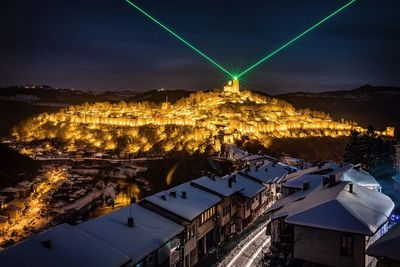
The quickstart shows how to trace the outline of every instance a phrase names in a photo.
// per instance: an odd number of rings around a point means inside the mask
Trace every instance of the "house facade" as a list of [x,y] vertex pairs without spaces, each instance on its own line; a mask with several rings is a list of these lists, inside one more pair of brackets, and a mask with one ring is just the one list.
[[365,255],[366,249],[387,230],[387,226],[391,212],[394,208],[394,204],[389,197],[379,192],[371,190],[365,187],[341,181],[331,184],[327,183],[323,185],[321,180],[321,186],[313,189],[307,186],[302,190],[292,194],[278,201],[267,211],[270,215],[271,222],[267,230],[271,236],[271,247],[280,251],[284,254],[284,263],[293,262],[300,266],[369,266],[374,263],[374,258]]
[[174,221],[185,227],[184,234],[183,244],[181,248],[181,255],[183,266],[194,266],[207,252],[207,251],[218,243],[219,230],[217,228],[217,219],[216,214],[219,209],[218,205],[222,205],[223,199],[214,194],[198,188],[189,183],[184,183],[170,190],[166,190],[146,198],[140,201],[140,205]]

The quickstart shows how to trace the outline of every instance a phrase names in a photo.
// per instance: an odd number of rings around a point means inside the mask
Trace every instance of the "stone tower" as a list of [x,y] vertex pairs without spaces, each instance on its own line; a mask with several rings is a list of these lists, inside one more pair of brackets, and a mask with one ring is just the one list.
[[240,92],[239,80],[237,79],[232,80],[234,81],[230,80],[228,83],[228,85],[224,86],[224,93],[231,94],[239,94]]

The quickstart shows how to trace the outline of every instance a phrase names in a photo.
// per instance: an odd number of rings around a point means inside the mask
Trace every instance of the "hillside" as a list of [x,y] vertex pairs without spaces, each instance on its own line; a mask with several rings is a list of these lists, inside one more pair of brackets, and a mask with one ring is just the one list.
[[16,151],[10,148],[4,144],[0,144],[0,189],[4,188],[25,180],[29,180],[35,175],[39,168],[39,164],[28,157],[24,156],[20,154]]
[[122,101],[128,102],[133,101],[141,102],[146,101],[157,103],[162,103],[167,99],[173,103],[180,99],[190,95],[193,91],[181,90],[167,90],[169,91],[154,90],[146,92],[124,91],[108,91],[102,92],[88,91],[84,91],[69,89],[56,89],[49,86],[11,86],[13,87],[0,88],[0,119],[0,136],[7,136],[12,127],[33,116],[46,112],[48,113],[55,112],[59,109],[71,105],[77,105],[85,103],[106,102],[114,103]]
[[[73,105],[51,114],[41,114],[29,120],[24,122],[14,129],[13,138],[20,150],[29,155],[42,154],[57,154],[92,151],[130,155],[144,154],[149,155],[159,155],[174,151],[210,153],[220,151],[222,143],[232,143],[245,140],[260,142],[264,147],[270,146],[272,138],[292,138],[349,136],[352,130],[364,131],[352,122],[342,120],[333,122],[325,113],[308,110],[296,109],[285,101],[244,90],[235,92],[230,91],[228,86],[223,89],[206,92],[198,91],[180,99],[174,103],[164,101],[160,104],[148,102],[128,102],[122,101],[117,103],[103,102],[97,102],[93,104]],[[154,92],[150,95],[147,99],[154,99]],[[185,90],[177,93],[186,94]]]
[[349,91],[337,91],[318,93],[299,92],[274,96],[280,99],[287,101],[297,108],[308,108],[312,110],[317,110],[328,113],[333,119],[338,120],[342,118],[348,120],[357,121],[361,126],[365,127],[371,125],[381,130],[388,126],[392,126],[396,127],[396,136],[399,137],[400,121],[400,110],[399,106],[400,100],[400,88],[375,86],[368,85]]

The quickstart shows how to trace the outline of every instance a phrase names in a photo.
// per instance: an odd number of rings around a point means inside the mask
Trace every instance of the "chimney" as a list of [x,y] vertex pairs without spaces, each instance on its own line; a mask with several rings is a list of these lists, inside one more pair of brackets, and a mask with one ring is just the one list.
[[166,194],[165,196],[164,194],[160,196],[162,198],[160,199],[167,200],[166,198]]
[[134,223],[134,218],[130,216],[131,217],[128,217],[127,223],[128,227],[133,228],[135,224]]
[[265,172],[268,172],[268,168],[265,168]]
[[176,191],[170,191],[170,195],[175,198],[176,198],[177,194],[176,196]]
[[186,199],[187,197],[187,192],[186,191],[182,191],[181,194],[182,199]]
[[235,184],[237,180],[236,179],[236,174],[233,174],[232,177],[232,182],[235,182]]
[[304,181],[303,184],[303,191],[309,190],[310,188],[310,186],[309,181]]
[[41,241],[41,243],[45,248],[50,249],[52,248],[52,242],[49,238],[49,240],[45,240]]
[[354,193],[353,186],[353,184],[351,183],[349,183],[349,191],[350,193]]
[[329,186],[333,186],[336,185],[336,176],[331,174],[329,177]]
[[214,182],[216,180],[215,175],[216,174],[211,174],[210,177]]
[[231,176],[228,180],[228,184],[229,188],[232,188],[232,180]]
[[362,170],[361,169],[361,164],[356,164],[358,165],[353,166],[353,170],[354,169],[358,171]]
[[329,177],[325,176],[322,178],[322,185],[324,186],[328,184],[329,184]]

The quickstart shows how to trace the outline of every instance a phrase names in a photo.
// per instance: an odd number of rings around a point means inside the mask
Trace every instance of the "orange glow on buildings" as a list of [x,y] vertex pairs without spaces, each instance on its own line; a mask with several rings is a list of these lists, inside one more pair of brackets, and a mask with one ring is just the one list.
[[[37,141],[58,140],[67,151],[75,151],[79,148],[116,152],[120,154],[131,155],[139,153],[152,153],[161,154],[172,150],[193,152],[220,151],[222,143],[232,143],[245,137],[249,140],[257,140],[267,147],[270,143],[272,138],[279,138],[292,137],[296,138],[330,136],[330,137],[347,136],[354,130],[361,132],[366,131],[354,122],[348,121],[334,121],[325,113],[307,110],[296,110],[291,104],[278,99],[257,94],[248,90],[239,91],[239,81],[232,81],[222,90],[216,90],[208,92],[199,91],[179,100],[175,103],[165,102],[161,104],[156,104],[148,102],[125,102],[113,103],[103,102],[71,106],[58,112],[50,114],[41,114],[25,122],[14,129],[13,136],[17,142],[26,143]],[[19,150],[26,154],[35,154],[30,150]],[[55,144],[47,144],[47,149],[51,150]],[[380,134],[391,134],[386,132]]]

